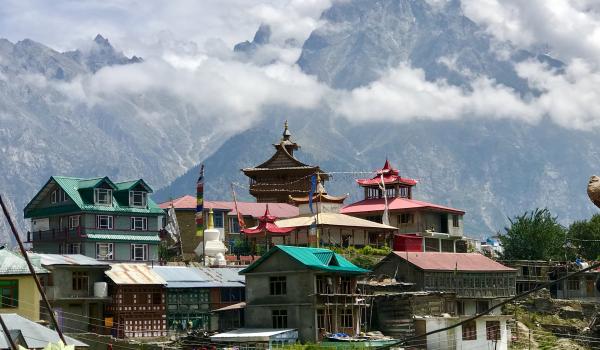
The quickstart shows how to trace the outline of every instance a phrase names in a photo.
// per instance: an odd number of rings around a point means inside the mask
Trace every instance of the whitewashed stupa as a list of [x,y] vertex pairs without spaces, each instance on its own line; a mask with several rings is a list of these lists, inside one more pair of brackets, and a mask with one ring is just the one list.
[[205,256],[204,261],[205,265],[210,266],[222,266],[227,265],[224,254],[228,251],[224,244],[220,239],[220,231],[214,228],[213,212],[212,207],[209,211],[208,224],[208,228],[204,230],[204,241],[200,243],[194,251],[198,257]]

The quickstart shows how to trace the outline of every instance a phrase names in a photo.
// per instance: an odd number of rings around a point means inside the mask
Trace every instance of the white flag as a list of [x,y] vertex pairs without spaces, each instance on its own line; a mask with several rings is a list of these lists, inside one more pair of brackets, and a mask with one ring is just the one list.
[[379,184],[379,187],[382,191],[385,205],[383,214],[382,219],[382,223],[389,226],[390,225],[389,221],[388,206],[387,195],[384,180],[383,174],[381,174],[381,184]]
[[180,240],[180,232],[176,215],[173,205],[172,204],[168,211],[167,216],[167,224],[165,228],[165,229],[169,234],[171,237],[175,242],[179,242]]

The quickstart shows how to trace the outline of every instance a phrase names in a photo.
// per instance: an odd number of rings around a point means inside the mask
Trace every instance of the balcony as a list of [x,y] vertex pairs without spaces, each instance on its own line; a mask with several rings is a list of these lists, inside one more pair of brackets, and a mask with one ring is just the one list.
[[68,242],[80,242],[88,238],[87,233],[99,234],[97,233],[106,234],[113,234],[117,235],[121,234],[144,235],[153,235],[160,234],[160,231],[143,231],[123,229],[99,229],[93,228],[80,227],[72,229],[65,228],[61,229],[53,229],[42,231],[27,232],[27,239],[26,243],[53,242],[59,241]]

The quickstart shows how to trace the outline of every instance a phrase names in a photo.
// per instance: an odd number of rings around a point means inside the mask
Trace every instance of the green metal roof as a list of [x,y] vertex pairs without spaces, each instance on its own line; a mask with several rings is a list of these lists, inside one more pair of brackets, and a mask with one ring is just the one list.
[[160,242],[160,237],[157,235],[145,235],[137,234],[139,235],[131,234],[113,234],[101,233],[95,233],[91,230],[87,230],[86,233],[87,238],[91,240],[114,241],[120,241],[143,242]]
[[[4,248],[5,249],[0,250],[0,275],[26,275],[30,274],[29,269],[25,260],[21,255]],[[49,273],[49,271],[40,266],[33,265],[36,273]]]
[[116,183],[115,186],[116,184],[117,191],[120,191],[129,190],[135,187],[139,184],[143,186],[149,193],[153,192],[152,188],[146,184],[146,182],[142,179],[138,179],[140,180],[134,180]]
[[[113,196],[112,205],[108,206],[104,205],[97,205],[84,198],[80,190],[89,190],[94,188],[99,184],[105,181],[116,189],[119,188],[107,178],[84,179],[71,177],[57,176],[52,176],[49,180],[24,209],[24,218],[48,216],[80,211],[80,212],[103,213],[122,213],[147,215],[158,214],[164,214],[164,211],[153,201],[149,197],[147,200],[147,208],[142,208],[130,207],[121,203]],[[54,182],[63,189],[67,195],[74,203],[74,205],[67,205],[55,206],[44,208],[35,208],[40,201],[43,193],[49,193],[48,186]],[[131,183],[137,184],[141,181],[145,184],[142,179],[135,181],[130,181],[119,184],[123,189]]]
[[332,272],[352,274],[362,274],[369,273],[370,271],[359,267],[353,264],[341,255],[327,249],[277,245],[252,264],[240,272],[240,274],[249,273],[257,267],[264,261],[277,251],[281,251],[300,263],[310,269]]

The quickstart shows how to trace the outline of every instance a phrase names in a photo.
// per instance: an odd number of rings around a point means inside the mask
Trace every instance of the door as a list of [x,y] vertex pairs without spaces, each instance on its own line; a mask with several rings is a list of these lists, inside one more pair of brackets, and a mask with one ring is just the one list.
[[446,214],[442,214],[440,220],[441,218],[440,227],[440,232],[443,233],[449,233],[448,226],[448,215]]

